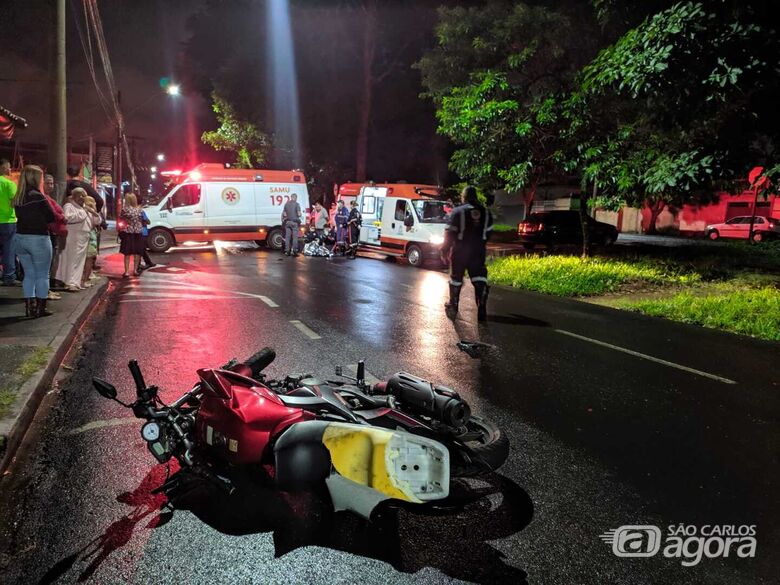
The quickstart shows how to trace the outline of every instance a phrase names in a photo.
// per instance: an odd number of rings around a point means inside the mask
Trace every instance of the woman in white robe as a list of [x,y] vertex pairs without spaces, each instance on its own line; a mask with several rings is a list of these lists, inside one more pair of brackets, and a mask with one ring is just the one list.
[[70,196],[63,207],[63,211],[68,225],[68,233],[65,247],[61,256],[56,278],[64,283],[68,292],[75,292],[82,289],[81,283],[89,242],[90,232],[93,227],[95,219],[92,215],[83,205],[87,195],[85,189],[77,188],[72,191]]

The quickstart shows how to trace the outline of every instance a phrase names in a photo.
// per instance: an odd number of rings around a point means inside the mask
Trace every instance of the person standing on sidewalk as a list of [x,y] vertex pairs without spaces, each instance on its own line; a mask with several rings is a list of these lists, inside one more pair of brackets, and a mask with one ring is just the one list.
[[44,189],[43,193],[55,216],[55,221],[49,224],[49,230],[52,247],[52,263],[51,261],[49,288],[48,300],[61,300],[61,295],[53,290],[56,283],[56,278],[55,278],[59,263],[59,255],[64,247],[67,236],[67,222],[65,218],[63,210],[57,202],[55,197],[56,189],[53,175],[47,174],[44,177]]
[[132,256],[134,263],[134,273],[137,277],[141,274],[140,265],[140,260],[144,250],[144,244],[142,235],[143,227],[143,210],[138,203],[137,197],[133,192],[126,195],[124,204],[120,217],[126,224],[124,229],[121,234],[120,252],[124,255],[124,269],[123,278],[128,278],[129,262]]
[[281,219],[284,231],[284,244],[285,248],[284,253],[289,256],[298,256],[298,235],[302,219],[301,207],[297,202],[297,194],[292,194],[289,201],[284,205]]
[[63,207],[64,214],[68,225],[68,235],[65,248],[62,252],[58,269],[57,278],[65,283],[65,290],[69,292],[76,292],[81,290],[81,280],[84,268],[89,240],[89,235],[93,225],[93,219],[90,212],[83,206],[87,195],[85,189],[75,188],[71,193]]
[[10,172],[10,162],[6,159],[0,159],[0,251],[2,252],[0,261],[3,267],[2,286],[18,286],[16,279],[16,256],[14,246],[17,227],[17,219],[12,201],[17,191],[17,185],[9,178]]
[[[105,221],[105,217],[103,212],[104,204],[103,198],[97,190],[93,188],[90,183],[79,179],[80,167],[68,167],[67,172],[69,178],[66,185],[66,196],[70,195],[74,189],[79,188],[83,189],[87,195],[95,200],[95,205],[97,212],[102,218],[97,231],[97,248],[99,253],[101,236],[101,230],[107,229],[108,225]],[[93,269],[98,270],[101,268],[96,263]]]
[[98,213],[96,208],[95,201],[92,197],[88,196],[85,199],[85,209],[90,213],[90,217],[92,228],[89,233],[89,240],[87,248],[85,263],[80,285],[83,290],[92,286],[91,278],[98,252],[97,247],[97,235],[100,223],[102,222],[102,218]]
[[51,207],[43,194],[43,170],[36,166],[28,165],[23,168],[14,200],[14,206],[17,219],[16,250],[24,271],[23,290],[25,301],[26,317],[38,317],[52,314],[46,307],[49,288],[49,273],[51,265],[52,250],[48,224],[55,222],[55,215]]
[[492,214],[479,201],[475,186],[466,186],[461,194],[465,204],[453,209],[445,234],[445,242],[442,248],[442,260],[450,263],[450,279],[449,284],[450,300],[444,305],[448,317],[454,318],[458,311],[459,299],[463,284],[464,276],[467,270],[474,289],[479,321],[487,321],[488,275],[486,264],[486,244],[493,227]]

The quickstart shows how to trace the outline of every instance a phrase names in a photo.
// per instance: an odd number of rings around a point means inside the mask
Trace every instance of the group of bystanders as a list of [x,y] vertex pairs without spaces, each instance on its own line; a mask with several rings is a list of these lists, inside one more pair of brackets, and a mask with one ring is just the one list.
[[56,200],[54,178],[35,165],[24,165],[19,175],[18,184],[10,179],[10,162],[0,159],[0,246],[2,250],[2,286],[22,286],[25,303],[25,314],[29,317],[39,317],[52,314],[46,302],[62,298],[54,289],[58,288],[68,292],[76,292],[92,286],[93,272],[98,251],[99,229],[106,224],[100,212],[104,202],[88,183],[78,180],[78,170],[70,169],[64,205],[60,207]]

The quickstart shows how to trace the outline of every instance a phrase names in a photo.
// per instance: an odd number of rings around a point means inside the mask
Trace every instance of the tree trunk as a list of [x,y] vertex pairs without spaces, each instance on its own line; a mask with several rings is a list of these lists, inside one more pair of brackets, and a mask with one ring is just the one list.
[[649,224],[646,233],[651,235],[657,233],[656,227],[656,223],[658,218],[660,214],[664,209],[666,204],[664,200],[662,199],[649,206],[651,212]]
[[373,68],[376,49],[377,15],[377,0],[369,0],[364,6],[365,14],[366,12],[362,55],[363,59],[363,71],[362,88],[359,106],[358,132],[356,146],[356,172],[355,181],[362,182],[366,180],[367,168],[368,145],[374,81]]
[[[580,192],[580,210],[579,210],[583,240],[581,255],[582,260],[589,258],[591,251],[591,243],[590,234],[588,228],[588,220],[589,216],[587,210],[588,206],[589,196],[587,189],[581,189]],[[593,197],[597,196],[597,184],[594,182],[593,191]]]

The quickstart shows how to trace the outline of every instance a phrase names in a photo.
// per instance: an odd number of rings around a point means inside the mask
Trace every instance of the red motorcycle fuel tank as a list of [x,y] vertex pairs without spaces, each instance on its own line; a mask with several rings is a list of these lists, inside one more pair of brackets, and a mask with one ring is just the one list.
[[261,463],[270,441],[290,425],[299,422],[313,419],[314,415],[301,409],[287,407],[274,392],[257,381],[226,370],[200,369],[198,373],[203,391],[200,407],[196,419],[196,435],[199,446],[216,456],[223,458],[234,464]]

